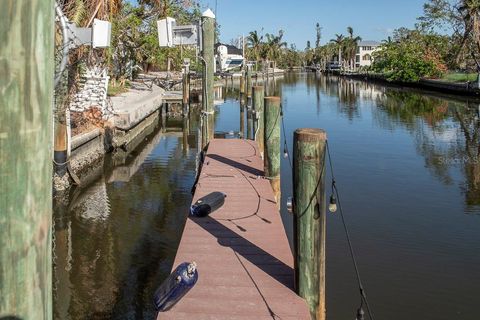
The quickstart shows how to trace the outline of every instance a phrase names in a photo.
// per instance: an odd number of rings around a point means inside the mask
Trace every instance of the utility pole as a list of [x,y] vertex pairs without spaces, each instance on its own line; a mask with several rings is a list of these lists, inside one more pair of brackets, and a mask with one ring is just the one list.
[[39,319],[52,319],[52,259],[51,255],[52,199],[52,120],[54,69],[54,0],[3,0],[0,12],[0,93],[0,190],[0,318]]

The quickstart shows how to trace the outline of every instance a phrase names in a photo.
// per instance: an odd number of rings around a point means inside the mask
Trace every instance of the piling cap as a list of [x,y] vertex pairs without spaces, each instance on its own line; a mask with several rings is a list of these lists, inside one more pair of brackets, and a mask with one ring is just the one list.
[[210,18],[215,19],[215,15],[212,11],[212,10],[208,8],[204,13],[203,11],[202,17]]
[[300,128],[295,130],[294,134],[295,138],[299,141],[312,142],[319,141],[323,141],[327,140],[327,136],[325,131],[323,129],[313,128]]

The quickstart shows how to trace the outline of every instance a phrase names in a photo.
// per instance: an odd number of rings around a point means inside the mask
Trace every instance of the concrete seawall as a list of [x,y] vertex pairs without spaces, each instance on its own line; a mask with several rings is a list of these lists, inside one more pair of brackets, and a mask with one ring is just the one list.
[[69,159],[72,179],[74,175],[80,180],[81,184],[90,180],[90,176],[103,167],[105,155],[110,152],[114,153],[114,159],[116,153],[121,154],[128,150],[133,148],[142,140],[145,135],[151,134],[153,130],[160,122],[160,117],[164,116],[162,110],[166,111],[168,108],[161,108],[167,103],[172,104],[178,100],[174,99],[176,93],[172,94],[157,86],[153,85],[151,89],[132,89],[125,93],[111,98],[112,115],[106,122],[103,128],[96,128],[90,131],[72,137],[71,142],[71,151]]

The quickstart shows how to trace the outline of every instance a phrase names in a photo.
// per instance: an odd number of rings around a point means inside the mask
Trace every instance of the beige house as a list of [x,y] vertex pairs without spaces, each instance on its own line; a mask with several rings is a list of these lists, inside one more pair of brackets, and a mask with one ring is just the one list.
[[378,50],[381,44],[380,42],[374,41],[361,41],[357,43],[356,62],[355,64],[357,68],[360,67],[370,66],[372,63],[372,56],[374,52]]

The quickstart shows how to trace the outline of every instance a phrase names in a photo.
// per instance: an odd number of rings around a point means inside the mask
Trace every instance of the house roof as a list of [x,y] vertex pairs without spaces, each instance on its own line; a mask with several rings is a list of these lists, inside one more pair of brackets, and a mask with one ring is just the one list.
[[360,46],[380,46],[381,44],[382,43],[375,41],[368,40],[364,41],[359,41],[357,45]]
[[227,53],[230,54],[238,55],[242,55],[242,50],[232,45],[224,44],[220,43],[216,43],[218,44],[215,44],[215,51],[216,51],[218,47],[223,45],[223,46],[227,47]]

